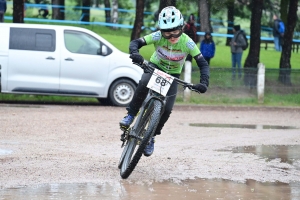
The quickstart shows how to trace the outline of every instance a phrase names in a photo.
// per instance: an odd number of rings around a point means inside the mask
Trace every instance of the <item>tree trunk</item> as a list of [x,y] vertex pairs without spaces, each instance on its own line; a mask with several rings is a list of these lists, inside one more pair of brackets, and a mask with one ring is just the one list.
[[105,15],[106,23],[110,23],[111,21],[111,10],[110,1],[108,0],[104,0],[105,11]]
[[[200,9],[199,8],[200,24],[200,31],[203,32],[208,32],[206,31],[212,32],[212,29],[210,23],[210,6],[207,0],[199,0],[198,4]],[[199,41],[202,41],[204,37],[205,36],[201,36]]]
[[[228,25],[227,34],[233,34],[234,17],[234,2],[235,1],[232,0],[228,1],[227,6],[227,15]],[[231,39],[232,39],[231,37],[227,37],[226,44],[226,46],[230,46]]]
[[24,0],[13,0],[13,23],[24,23]]
[[95,6],[96,7],[98,8],[100,3],[100,0],[94,0]]
[[[118,0],[113,0],[112,3],[112,23],[117,24],[118,22]],[[117,27],[112,27],[113,29],[117,29]]]
[[282,52],[280,60],[280,64],[279,81],[284,84],[287,85],[292,85],[290,76],[291,72],[291,66],[290,62],[292,45],[293,35],[297,20],[297,16],[298,0],[290,0],[289,5],[289,11],[288,9],[286,28],[284,36],[284,43],[282,48]]
[[52,0],[52,19],[60,20],[64,20],[65,19],[64,8],[64,0]]
[[176,0],[160,0],[159,9],[159,13],[160,13],[162,9],[168,6],[175,6],[176,8]]
[[90,22],[90,9],[85,7],[90,7],[91,5],[91,4],[90,0],[83,0],[82,3],[82,7],[84,7],[82,10],[82,14],[83,16],[81,20],[82,21],[86,22]]
[[140,36],[143,24],[144,14],[144,1],[138,0],[136,0],[136,15],[133,29],[131,35],[131,40],[133,40],[139,38]]
[[286,25],[287,21],[288,5],[289,1],[287,0],[281,0],[280,3],[280,18]]
[[252,8],[251,9],[252,11],[250,29],[251,30],[250,37],[250,44],[249,53],[246,59],[244,67],[244,82],[246,86],[250,86],[250,88],[252,88],[256,86],[257,75],[257,66],[259,62],[260,49],[260,45],[261,27],[260,28],[262,14],[263,2],[265,0],[253,0]]

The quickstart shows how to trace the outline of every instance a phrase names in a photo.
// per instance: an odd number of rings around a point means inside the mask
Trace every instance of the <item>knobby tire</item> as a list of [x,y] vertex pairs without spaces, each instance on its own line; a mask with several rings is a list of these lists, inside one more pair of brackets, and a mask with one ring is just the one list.
[[[137,127],[137,134],[142,134],[140,133],[144,132],[142,141],[140,143],[137,148],[136,152],[134,154],[134,151],[137,145],[137,140],[138,139],[130,137],[128,144],[127,142],[128,147],[126,148],[125,146],[124,151],[126,150],[125,154],[122,153],[123,159],[121,156],[120,165],[120,174],[123,179],[124,179],[128,178],[136,166],[140,159],[143,153],[146,146],[150,140],[153,135],[156,128],[159,122],[162,108],[162,104],[163,103],[158,100],[153,100],[153,102],[149,104],[148,108],[144,110],[144,112],[140,114],[142,118],[139,122],[139,123],[134,125],[134,128]],[[145,125],[148,124],[148,125],[145,131]]]

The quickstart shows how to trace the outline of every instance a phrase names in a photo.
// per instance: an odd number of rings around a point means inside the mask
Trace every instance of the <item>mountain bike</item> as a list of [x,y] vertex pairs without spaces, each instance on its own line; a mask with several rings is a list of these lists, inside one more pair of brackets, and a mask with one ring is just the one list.
[[179,84],[183,86],[184,89],[188,88],[191,90],[200,93],[192,87],[195,85],[186,82],[170,75],[152,66],[146,61],[141,65],[134,63],[142,68],[147,73],[153,73],[149,81],[147,86],[149,90],[148,94],[141,107],[135,122],[133,126],[127,129],[123,129],[123,133],[121,135],[121,139],[122,143],[121,148],[124,148],[119,161],[118,167],[120,170],[120,176],[124,179],[128,178],[136,166],[140,159],[143,153],[146,146],[154,134],[161,117],[164,111],[165,105],[168,97],[166,95],[173,81],[175,81]]

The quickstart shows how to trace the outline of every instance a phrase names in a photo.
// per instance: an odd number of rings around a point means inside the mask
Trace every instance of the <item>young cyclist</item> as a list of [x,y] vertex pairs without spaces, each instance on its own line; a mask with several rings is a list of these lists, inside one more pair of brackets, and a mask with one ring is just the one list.
[[[159,30],[142,38],[136,39],[130,42],[129,51],[130,49],[130,57],[133,63],[143,64],[144,58],[139,54],[139,50],[142,46],[153,44],[155,48],[155,51],[150,59],[150,65],[175,77],[179,78],[188,53],[193,56],[200,70],[200,83],[193,87],[201,93],[205,93],[209,84],[209,68],[207,63],[194,41],[190,37],[183,33],[183,27],[184,21],[181,12],[173,6],[166,7],[160,12],[158,22]],[[152,74],[148,73],[144,73],[141,78],[133,98],[131,102],[127,108],[128,114],[121,120],[120,125],[121,129],[129,127],[133,121],[147,95],[148,91],[147,84],[150,79]],[[161,118],[155,133],[153,136],[160,135],[161,130],[168,119],[170,115],[175,102],[177,91],[177,83],[174,80],[166,96],[172,96],[167,99],[165,110]],[[152,155],[154,148],[154,136],[145,149],[144,154],[146,156]]]

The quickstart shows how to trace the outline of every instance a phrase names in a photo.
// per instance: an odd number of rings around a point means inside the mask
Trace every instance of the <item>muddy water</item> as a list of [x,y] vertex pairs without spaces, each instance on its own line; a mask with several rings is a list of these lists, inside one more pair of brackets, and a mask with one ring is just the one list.
[[[155,182],[150,184],[132,183],[128,180],[121,180],[113,184],[109,183],[99,185],[86,183],[84,184],[55,184],[39,185],[32,187],[25,187],[0,189],[0,199],[10,200],[13,199],[38,199],[92,199],[115,200],[149,199],[158,200],[165,199],[163,200],[196,199],[271,199],[300,200],[300,182],[282,183],[278,182],[274,183],[263,183],[252,180],[248,180],[244,183],[240,183],[226,180],[212,179],[200,179],[186,180],[179,183],[174,183],[173,181]],[[292,165],[299,169],[300,157],[300,145],[264,145],[260,146],[255,146],[235,147],[230,150],[219,150],[222,151],[231,151],[234,153],[252,153],[266,159],[266,162],[276,159],[281,159],[281,161]]]
[[191,123],[188,125],[192,126],[203,127],[208,127],[225,128],[237,128],[254,129],[284,129],[282,130],[291,129],[298,129],[297,127],[291,126],[285,126],[267,125],[261,125],[243,124],[223,124],[205,123]]
[[150,185],[132,184],[125,181],[121,181],[113,185],[109,184],[98,185],[92,184],[60,184],[42,185],[34,187],[11,188],[11,189],[0,190],[1,199],[13,200],[30,199],[34,200],[49,199],[90,199],[113,200],[151,199],[158,200],[201,199],[277,199],[296,200],[300,199],[300,182],[287,184],[281,183],[261,183],[251,180],[247,180],[246,183],[239,183],[222,180],[205,180],[200,179],[196,180],[188,180],[181,183],[164,182],[158,183],[154,183]]

